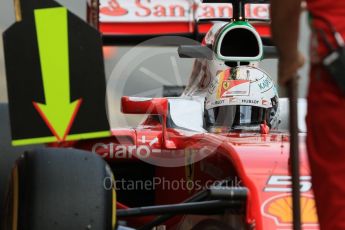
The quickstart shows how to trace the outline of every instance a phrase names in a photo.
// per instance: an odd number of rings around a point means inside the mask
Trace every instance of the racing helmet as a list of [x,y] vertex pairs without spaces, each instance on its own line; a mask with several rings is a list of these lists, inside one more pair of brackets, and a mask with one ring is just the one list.
[[239,130],[248,130],[257,131],[262,130],[263,125],[269,129],[276,129],[279,123],[278,117],[279,109],[279,100],[276,88],[271,78],[263,71],[258,68],[250,66],[237,66],[221,71],[213,80],[208,89],[205,101],[205,112],[206,128],[211,132],[225,132]]

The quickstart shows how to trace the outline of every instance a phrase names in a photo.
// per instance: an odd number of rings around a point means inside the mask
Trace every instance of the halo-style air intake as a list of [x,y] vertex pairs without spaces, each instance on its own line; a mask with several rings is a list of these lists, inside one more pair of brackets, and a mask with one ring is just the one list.
[[263,47],[261,39],[259,35],[253,27],[249,24],[245,22],[234,22],[225,26],[221,31],[217,37],[216,41],[215,52],[217,58],[223,61],[258,61],[262,59],[263,53]]

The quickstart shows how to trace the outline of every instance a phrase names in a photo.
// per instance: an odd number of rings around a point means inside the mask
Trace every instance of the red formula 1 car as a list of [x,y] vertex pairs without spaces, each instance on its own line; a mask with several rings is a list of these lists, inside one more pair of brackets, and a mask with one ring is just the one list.
[[[27,152],[18,160],[13,172],[7,206],[6,229],[216,229],[292,229],[291,171],[289,165],[289,135],[287,129],[288,99],[279,99],[273,82],[268,74],[258,68],[259,61],[274,56],[274,48],[265,46],[269,44],[267,28],[266,19],[255,18],[261,23],[252,26],[247,19],[249,13],[263,15],[267,6],[255,8],[247,3],[263,3],[267,1],[233,0],[220,3],[232,3],[233,15],[223,15],[225,8],[212,1],[202,1],[206,4],[213,3],[198,10],[202,16],[210,12],[215,13],[203,21],[208,25],[216,17],[223,22],[213,23],[200,45],[185,45],[178,48],[179,55],[184,58],[196,58],[190,81],[181,97],[147,98],[123,96],[121,100],[122,114],[147,114],[147,118],[137,127],[112,129],[112,137],[53,144],[61,148],[49,148]],[[99,1],[90,1],[88,9],[89,21],[103,33],[105,42],[138,42],[134,39],[144,39],[161,34],[178,34],[204,37],[197,30],[204,26],[194,26],[185,10],[197,6],[197,1],[174,1]],[[305,150],[305,129],[303,122],[306,104],[304,100],[299,100],[301,120],[300,124],[301,178],[301,216],[304,229],[318,229],[315,201],[312,194],[310,173]],[[132,29],[143,26],[135,21],[139,17],[144,18],[153,28],[148,35],[145,30]],[[156,18],[165,16],[166,20],[158,23]],[[124,18],[113,21],[116,16]]]
[[[164,226],[170,229],[206,229],[210,228],[221,229],[290,229],[292,222],[291,197],[291,178],[288,164],[289,136],[287,132],[281,131],[273,131],[267,135],[257,132],[201,133],[194,133],[197,128],[202,129],[202,107],[198,101],[182,98],[166,98],[150,99],[123,97],[123,112],[131,114],[147,113],[161,115],[161,120],[154,116],[150,116],[145,123],[134,129],[113,130],[114,138],[104,139],[77,143],[74,147],[94,151],[104,157],[114,170],[116,180],[113,185],[117,190],[117,219],[125,221],[129,226],[149,229],[155,226]],[[304,229],[317,229],[317,220],[314,200],[312,194],[309,170],[303,145],[301,185],[302,196],[301,201],[303,205],[302,216]],[[187,107],[193,111],[193,119],[180,110]],[[287,101],[283,99],[278,103],[286,105]],[[145,219],[138,217],[151,215]],[[301,134],[302,144],[305,135]],[[188,128],[182,126],[184,121]],[[152,215],[163,215],[158,217],[152,217]],[[131,188],[137,188],[134,192]],[[132,207],[145,206],[138,208]]]

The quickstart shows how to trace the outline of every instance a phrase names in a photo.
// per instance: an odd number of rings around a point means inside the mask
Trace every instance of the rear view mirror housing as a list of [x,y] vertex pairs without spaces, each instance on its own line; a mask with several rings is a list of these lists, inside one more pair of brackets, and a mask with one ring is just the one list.
[[[213,51],[209,48],[204,46],[198,45],[183,45],[178,48],[178,53],[180,58],[205,58],[209,60],[213,60]],[[278,52],[275,46],[263,46],[263,59],[277,59],[278,57]]]
[[124,96],[121,100],[121,108],[123,113],[126,114],[143,114],[158,115],[167,116],[168,114],[168,99],[164,98],[151,98],[133,97]]
[[209,47],[200,45],[181,45],[183,46],[179,46],[178,51],[179,57],[184,58],[204,58],[210,60],[214,59],[213,58],[213,51]]
[[167,119],[169,112],[169,103],[167,98],[151,98],[133,97],[123,96],[121,99],[121,111],[125,114],[139,114],[160,115],[162,118],[162,139],[163,147],[169,149],[176,149],[174,142],[170,141],[168,137],[167,128]]
[[278,59],[279,55],[278,56],[278,52],[275,46],[264,46],[263,49],[264,57],[262,58],[267,59]]

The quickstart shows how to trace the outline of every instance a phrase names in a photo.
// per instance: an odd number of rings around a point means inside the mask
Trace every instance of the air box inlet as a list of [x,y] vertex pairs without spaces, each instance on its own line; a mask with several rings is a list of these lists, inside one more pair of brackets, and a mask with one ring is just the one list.
[[235,22],[224,27],[218,36],[216,47],[216,53],[218,58],[224,61],[259,61],[262,57],[262,52],[263,52],[261,39],[259,35],[253,27],[248,24],[244,24],[236,25]]

